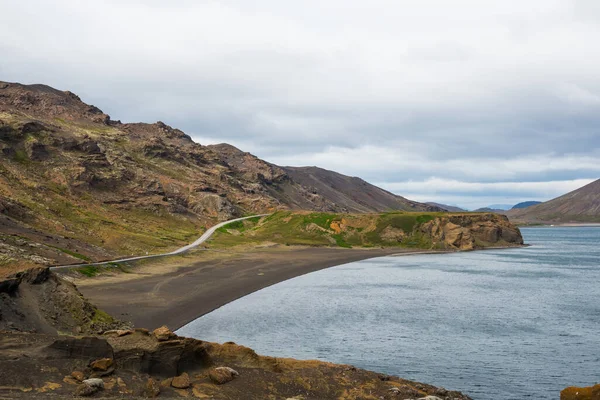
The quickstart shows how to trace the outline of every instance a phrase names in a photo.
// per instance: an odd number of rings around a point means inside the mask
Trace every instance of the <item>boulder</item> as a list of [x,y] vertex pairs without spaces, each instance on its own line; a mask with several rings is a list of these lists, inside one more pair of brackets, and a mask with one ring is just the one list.
[[94,370],[99,371],[106,371],[110,369],[108,368],[111,368],[113,364],[113,359],[111,358],[103,358],[94,361],[90,363],[90,367]]
[[149,398],[153,398],[157,397],[160,393],[160,384],[155,380],[153,378],[149,378],[146,383],[145,389],[144,391],[144,395]]
[[163,325],[153,331],[154,336],[155,336],[158,341],[166,341],[175,338],[176,336],[168,327]]
[[74,396],[78,396],[85,397],[90,396],[94,394],[99,391],[104,389],[104,383],[102,379],[96,378],[89,379],[82,381],[84,382],[75,388]]
[[209,372],[209,377],[214,383],[219,384],[224,384],[231,381],[236,377],[239,376],[239,373],[231,368],[227,367],[218,367],[216,368],[212,368]]
[[102,379],[96,378],[91,378],[83,381],[83,383],[92,387],[95,387],[99,389],[104,389],[104,382]]
[[71,377],[72,377],[76,380],[80,382],[83,382],[85,379],[85,375],[83,372],[79,371],[74,371],[71,373]]
[[178,389],[185,389],[190,387],[191,386],[191,382],[189,376],[186,372],[185,372],[180,375],[172,379],[171,386]]
[[560,396],[560,400],[600,400],[600,384],[596,384],[595,386],[589,387],[568,387],[561,391]]
[[84,383],[81,383],[81,384],[77,386],[73,394],[74,397],[84,397],[91,396],[100,390],[98,389],[90,386]]

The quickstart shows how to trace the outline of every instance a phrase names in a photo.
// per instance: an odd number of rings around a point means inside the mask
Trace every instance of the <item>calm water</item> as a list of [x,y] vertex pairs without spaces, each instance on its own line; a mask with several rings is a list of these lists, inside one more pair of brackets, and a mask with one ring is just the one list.
[[465,392],[475,399],[558,399],[560,389],[570,385],[590,385],[600,381],[600,228],[554,228],[522,228],[526,242],[534,245],[528,248],[436,255],[386,257],[347,264],[296,278],[262,290],[227,305],[183,327],[178,333],[211,341],[232,341],[249,346],[262,354],[345,363]]

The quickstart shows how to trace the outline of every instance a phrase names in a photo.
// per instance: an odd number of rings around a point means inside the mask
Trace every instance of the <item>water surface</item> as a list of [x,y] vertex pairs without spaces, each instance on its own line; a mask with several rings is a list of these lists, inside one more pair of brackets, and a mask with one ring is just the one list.
[[600,380],[600,228],[594,227],[522,228],[525,240],[534,246],[526,248],[447,254],[379,258],[346,264],[289,280],[244,297],[192,322],[179,330],[180,334],[218,342],[232,341],[251,347],[261,354],[304,359],[319,359],[352,365],[465,392],[475,399],[557,399],[562,388],[572,385],[592,385]]

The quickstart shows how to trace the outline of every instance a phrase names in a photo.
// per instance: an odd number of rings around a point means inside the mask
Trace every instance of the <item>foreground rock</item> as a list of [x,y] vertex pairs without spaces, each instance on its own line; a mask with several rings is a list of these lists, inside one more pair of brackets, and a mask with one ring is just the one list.
[[[100,312],[83,298],[74,286],[46,269],[38,268],[0,282],[4,294],[2,306],[19,317],[19,325],[13,325],[10,330],[0,330],[0,398],[18,399],[87,397],[118,398],[144,398],[153,397],[168,398],[191,397],[210,399],[336,399],[404,399],[436,396],[442,399],[467,400],[469,396],[391,376],[387,376],[345,365],[339,365],[317,361],[305,361],[259,356],[251,349],[231,343],[221,345],[178,336],[164,326],[151,333],[145,329],[114,329],[115,323],[107,325],[110,329],[101,334],[94,328],[93,316]],[[74,336],[66,334],[75,322],[79,324],[82,335]],[[48,311],[58,312],[60,306],[70,311],[60,318],[55,318]],[[70,307],[84,307],[75,314],[85,316],[81,321],[74,318]],[[44,333],[28,328],[37,324],[45,328]],[[7,326],[3,313],[0,319]]]
[[591,387],[569,387],[563,390],[560,395],[560,400],[600,400],[600,384],[597,384]]
[[77,334],[95,333],[110,329],[126,327],[129,325],[113,318],[100,310],[85,299],[74,285],[52,273],[45,267],[38,267],[20,272],[0,280],[0,329],[55,334],[59,332]]
[[[177,398],[181,397],[215,399],[320,399],[415,399],[435,396],[443,400],[452,399],[465,400],[470,398],[457,392],[443,391],[433,386],[409,381],[393,376],[386,376],[345,365],[339,365],[317,361],[302,361],[261,356],[248,348],[231,343],[221,345],[177,336],[164,342],[140,330],[122,337],[112,333],[98,337],[70,337],[60,339],[54,335],[2,331],[0,338],[0,398],[33,399],[51,395],[55,398],[69,398],[75,395],[108,398]],[[104,349],[106,357],[113,359],[114,372],[109,376],[79,380],[93,373],[90,362],[98,355],[98,349]],[[69,340],[70,346],[56,346],[55,342]],[[72,352],[71,346],[79,350]]]

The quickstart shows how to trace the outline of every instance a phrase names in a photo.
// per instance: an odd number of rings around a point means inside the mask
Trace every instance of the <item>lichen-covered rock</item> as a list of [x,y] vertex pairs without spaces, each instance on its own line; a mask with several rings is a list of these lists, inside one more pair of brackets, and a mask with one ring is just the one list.
[[224,384],[231,381],[236,377],[239,376],[239,373],[233,369],[228,367],[218,367],[216,368],[212,368],[209,372],[209,378],[214,382],[218,384]]
[[155,336],[158,341],[166,341],[175,338],[176,336],[168,327],[163,325],[153,331],[153,335]]
[[81,383],[81,384],[77,386],[73,394],[73,396],[78,397],[86,397],[91,396],[97,392],[99,391],[99,389],[88,385],[84,383]]
[[99,371],[107,371],[113,364],[113,359],[111,358],[103,358],[94,361],[90,363],[90,367],[94,370]]
[[75,389],[74,396],[84,396],[82,397],[90,396],[94,394],[99,391],[104,389],[104,380],[97,378],[90,378],[92,379],[87,379]]
[[79,371],[74,371],[71,373],[71,377],[72,377],[76,380],[80,382],[82,382],[84,379],[85,381],[85,375],[83,372]]
[[153,398],[158,396],[160,394],[161,388],[160,390],[160,385],[155,379],[151,378],[149,378],[146,383],[146,386],[144,391],[144,395],[149,398]]
[[560,396],[560,400],[600,400],[600,383],[590,387],[568,387],[561,391]]
[[190,387],[191,383],[190,378],[188,374],[184,372],[180,375],[176,377],[173,378],[171,382],[171,386],[178,389],[185,389]]

